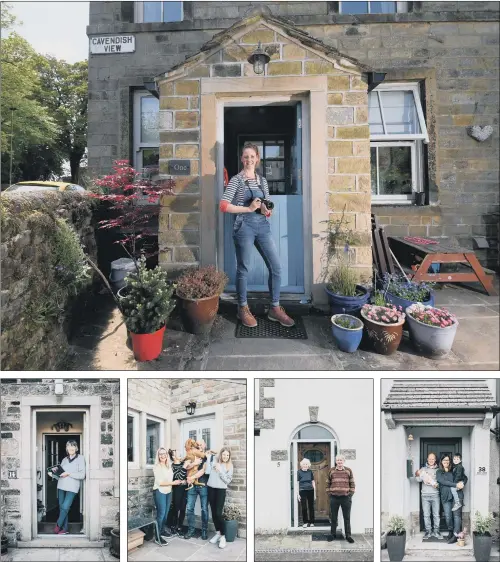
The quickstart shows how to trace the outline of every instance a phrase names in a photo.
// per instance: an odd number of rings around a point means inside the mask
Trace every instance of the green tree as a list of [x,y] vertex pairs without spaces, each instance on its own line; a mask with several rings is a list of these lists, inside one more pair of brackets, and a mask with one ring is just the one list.
[[58,126],[57,145],[58,152],[70,163],[71,182],[78,183],[80,166],[83,157],[85,153],[87,141],[88,72],[88,61],[83,61],[71,64],[51,56],[45,56],[38,67],[41,83],[40,102],[49,109]]

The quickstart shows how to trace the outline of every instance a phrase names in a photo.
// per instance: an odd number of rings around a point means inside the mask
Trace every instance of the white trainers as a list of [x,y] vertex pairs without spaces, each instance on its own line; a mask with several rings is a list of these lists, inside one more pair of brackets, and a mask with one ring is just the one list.
[[209,542],[212,544],[215,544],[220,541],[221,537],[221,536],[220,532],[216,532],[216,533]]
[[304,523],[303,526],[303,528],[307,528],[308,524],[306,523]]
[[226,541],[225,536],[221,536],[219,542],[219,548],[225,548],[226,544]]

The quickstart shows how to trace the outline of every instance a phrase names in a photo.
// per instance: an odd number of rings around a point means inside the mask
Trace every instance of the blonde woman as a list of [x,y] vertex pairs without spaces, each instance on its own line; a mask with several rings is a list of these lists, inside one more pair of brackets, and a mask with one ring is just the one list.
[[61,461],[60,467],[65,471],[58,475],[57,491],[60,513],[53,533],[61,535],[69,534],[68,526],[68,514],[74,499],[81,487],[81,483],[85,478],[86,469],[84,456],[78,454],[78,446],[77,442],[73,440],[69,440],[66,444],[66,448],[67,456]]
[[182,483],[182,480],[173,480],[173,471],[168,459],[168,454],[166,448],[160,448],[157,450],[155,463],[153,467],[154,479],[153,491],[157,514],[158,535],[155,540],[156,543],[163,545],[167,544],[166,538],[169,534],[166,529],[166,523],[167,517],[170,507],[172,495],[172,486],[176,486]]
[[208,490],[208,499],[216,532],[214,536],[209,542],[213,544],[219,544],[219,548],[223,548],[227,545],[224,533],[222,514],[228,486],[231,482],[233,477],[233,465],[231,461],[231,452],[227,447],[223,447],[220,451],[217,458],[217,462],[212,466],[207,484]]
[[297,480],[299,483],[299,491],[297,495],[297,500],[301,503],[302,511],[303,527],[314,527],[315,520],[314,511],[314,503],[316,499],[316,491],[314,477],[313,473],[311,469],[311,464],[309,459],[305,458],[300,462],[300,470],[297,471]]
[[280,305],[281,266],[280,259],[275,243],[272,237],[270,225],[268,219],[272,214],[272,210],[267,208],[264,201],[269,201],[269,190],[267,180],[256,173],[256,168],[260,161],[259,149],[255,144],[245,143],[241,158],[243,169],[240,173],[232,177],[219,204],[220,212],[236,214],[233,230],[233,239],[235,247],[237,264],[236,273],[236,290],[238,298],[238,317],[244,326],[252,328],[257,326],[257,321],[249,309],[247,299],[247,279],[251,262],[253,245],[255,246],[264,260],[269,272],[270,309],[268,315],[268,319],[287,327],[293,326],[294,322]]

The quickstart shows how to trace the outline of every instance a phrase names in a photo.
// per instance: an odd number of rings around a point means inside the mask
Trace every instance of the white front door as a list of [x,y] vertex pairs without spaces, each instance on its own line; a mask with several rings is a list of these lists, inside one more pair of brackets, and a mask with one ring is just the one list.
[[217,436],[215,436],[215,416],[216,415],[193,419],[183,420],[180,434],[181,436],[180,451],[185,451],[184,447],[186,440],[190,438],[196,440],[203,439],[206,443],[208,449],[217,447]]

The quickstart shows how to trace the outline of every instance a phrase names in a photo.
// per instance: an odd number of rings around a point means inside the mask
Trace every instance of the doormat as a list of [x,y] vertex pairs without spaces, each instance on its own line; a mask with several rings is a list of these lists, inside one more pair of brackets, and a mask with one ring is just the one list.
[[[327,541],[327,540],[330,535],[329,533],[313,533],[311,538],[313,542],[322,541]],[[341,540],[345,540],[343,534],[338,534],[337,532],[335,541]]]
[[283,326],[278,322],[271,321],[265,316],[256,316],[258,324],[255,328],[248,328],[238,321],[235,332],[235,338],[256,338],[279,339],[308,339],[307,333],[302,318],[299,316],[294,318],[295,322],[295,326],[289,328]]

